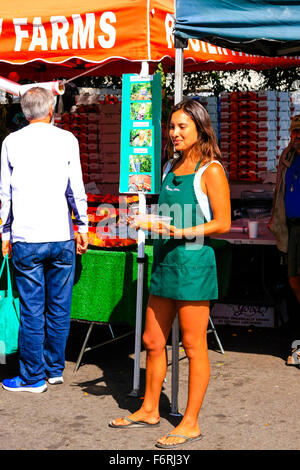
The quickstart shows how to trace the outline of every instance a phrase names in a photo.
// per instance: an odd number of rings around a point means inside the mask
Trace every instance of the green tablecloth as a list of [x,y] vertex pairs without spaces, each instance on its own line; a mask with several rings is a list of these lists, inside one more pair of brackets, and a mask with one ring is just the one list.
[[[102,322],[135,324],[137,289],[137,276],[138,270],[137,255],[137,251],[121,251],[89,250],[86,254],[81,257],[77,257],[75,281],[72,300],[71,317],[73,319]],[[144,282],[143,295],[143,310],[145,311],[149,294],[149,287],[153,254],[152,246],[145,246]]]
[[[137,250],[133,248],[132,250],[122,251],[90,250],[82,256],[76,256],[76,270],[72,301],[71,314],[72,319],[110,323],[126,323],[130,325],[135,325],[136,309],[138,264],[137,259]],[[231,260],[231,247],[229,243],[221,240],[212,240],[212,245],[215,250],[218,270],[219,297],[223,297],[226,293],[230,282]],[[145,245],[145,252],[143,298],[143,313],[145,313],[149,294],[149,288],[153,258],[153,249],[151,245]],[[6,288],[7,283],[5,275],[0,281],[0,288]],[[3,258],[0,254],[0,263]]]
[[[82,320],[114,323],[119,322],[135,325],[137,290],[137,253],[133,251],[116,251],[88,250],[87,254],[77,258],[76,275],[72,303],[71,318]],[[231,258],[231,245],[227,242],[212,239],[212,245],[215,251],[218,270],[219,298],[225,295],[230,282]],[[149,294],[149,288],[153,258],[153,247],[145,245],[144,283],[143,296],[143,313],[145,313]]]

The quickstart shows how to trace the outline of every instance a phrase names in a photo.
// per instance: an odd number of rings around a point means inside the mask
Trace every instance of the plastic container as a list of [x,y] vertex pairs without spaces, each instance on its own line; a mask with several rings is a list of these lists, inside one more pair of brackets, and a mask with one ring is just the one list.
[[172,217],[167,216],[163,216],[155,214],[151,213],[153,214],[138,214],[133,216],[134,221],[138,224],[139,228],[145,231],[147,231],[157,227],[157,228],[164,223],[166,224],[170,224]]

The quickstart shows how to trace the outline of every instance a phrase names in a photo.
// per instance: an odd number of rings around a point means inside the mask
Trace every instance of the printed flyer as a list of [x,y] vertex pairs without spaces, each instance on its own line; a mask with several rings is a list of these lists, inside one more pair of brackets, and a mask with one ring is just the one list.
[[150,194],[156,194],[160,191],[161,171],[161,73],[145,77],[134,74],[123,74],[122,100],[121,145],[120,188],[120,193],[135,193],[142,192]]

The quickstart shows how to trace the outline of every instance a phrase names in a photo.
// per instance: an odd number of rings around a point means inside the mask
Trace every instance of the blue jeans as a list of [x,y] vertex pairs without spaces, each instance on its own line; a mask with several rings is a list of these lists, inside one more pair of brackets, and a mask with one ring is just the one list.
[[75,269],[75,243],[73,239],[65,242],[31,243],[15,242],[12,247],[12,259],[14,267],[16,282],[20,297],[20,314],[21,320],[19,337],[20,367],[20,376],[28,384],[33,383],[46,377],[54,377],[61,376],[65,366],[65,349],[70,327],[70,312]]

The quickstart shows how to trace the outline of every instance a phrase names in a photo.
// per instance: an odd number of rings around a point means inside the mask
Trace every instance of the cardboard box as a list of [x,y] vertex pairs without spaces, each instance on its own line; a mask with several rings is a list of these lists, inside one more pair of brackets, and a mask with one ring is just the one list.
[[278,143],[277,139],[269,140],[264,140],[260,139],[259,141],[258,139],[257,145],[258,149],[262,149],[269,150],[273,149],[277,147],[277,143]]
[[89,155],[89,161],[91,162],[95,162],[99,161],[99,157],[100,157],[98,153],[96,152],[90,152]]
[[270,160],[275,159],[277,154],[277,150],[275,149],[271,149],[269,150],[259,150],[257,153],[257,157],[259,160],[262,159]]
[[112,152],[107,153],[107,152],[104,151],[100,152],[100,162],[105,162],[103,161],[112,162],[118,162],[120,165],[120,148],[119,151],[114,153]]
[[258,138],[258,134],[256,131],[252,131],[241,129],[239,131],[238,138],[241,140],[245,140],[254,141],[256,142]]
[[279,122],[278,120],[277,128],[278,132],[280,130],[289,130],[290,128],[290,124],[291,124],[290,120],[280,120]]
[[257,163],[259,163],[255,161],[250,159],[248,160],[240,159],[238,163],[238,166],[240,170],[257,170]]
[[97,141],[97,134],[95,133],[89,133],[87,136],[88,143]]
[[105,123],[98,127],[98,132],[100,135],[105,134],[120,134],[121,132],[121,125],[108,123]]
[[274,160],[268,160],[266,163],[266,167],[268,171],[275,171],[277,167],[277,159],[272,159]]
[[258,119],[261,120],[270,120],[270,121],[278,119],[277,118],[277,114],[276,110],[260,110],[258,114]]
[[257,151],[255,150],[240,150],[238,156],[240,161],[241,160],[245,159],[249,160],[256,161],[257,157]]
[[97,114],[97,119],[100,124],[107,124],[108,122],[111,124],[119,124],[120,126],[121,120],[121,115],[117,114],[99,114],[98,116]]
[[227,101],[230,101],[231,99],[231,93],[229,92],[223,92],[220,94],[221,102]]
[[291,105],[290,101],[278,101],[277,104],[277,110],[280,111],[285,111],[283,110],[287,111],[290,110]]
[[104,135],[99,135],[99,137],[100,145],[108,143],[116,144],[116,143],[120,144],[120,134],[102,134]]
[[115,153],[120,152],[120,144],[118,143],[100,143],[99,148],[100,154],[103,153],[110,153],[114,154]]
[[241,111],[252,111],[250,110],[257,111],[258,109],[258,101],[256,101],[248,100],[244,101],[243,100],[238,102],[238,109]]
[[273,140],[273,141],[277,139],[277,132],[274,130],[260,130],[257,134],[257,139],[260,140]]
[[230,147],[230,143],[229,141],[225,141],[221,140],[220,143],[220,149],[222,152],[229,151]]
[[277,123],[277,121],[275,120],[267,121],[269,120],[260,120],[262,121],[258,121],[257,124],[258,131],[265,130],[271,130],[276,131],[278,126]]
[[286,102],[290,101],[290,92],[284,91],[278,91],[277,94],[277,101],[286,101]]
[[258,129],[258,121],[254,120],[256,121],[240,121],[239,124],[239,129],[247,130],[252,131],[257,131]]
[[222,100],[220,105],[221,113],[222,111],[227,112],[229,112],[231,107],[231,102],[229,101],[224,101]]
[[92,142],[88,142],[87,147],[89,153],[92,153],[98,150],[98,146],[97,143]]
[[251,91],[248,91],[244,92],[238,92],[238,96],[240,100],[257,100],[258,95],[257,92]]
[[268,100],[262,99],[258,101],[257,102],[257,106],[259,110],[267,110],[272,111],[270,110],[276,111],[276,110],[278,106],[278,102],[274,100]]
[[277,98],[277,92],[274,90],[263,90],[256,92],[257,99],[261,99],[276,100]]
[[291,119],[291,115],[290,110],[279,110],[277,113],[277,117],[278,121],[285,120],[289,120]]
[[89,123],[86,125],[87,131],[87,132],[91,133],[89,132],[93,132],[97,131],[98,127],[98,126],[97,122],[92,122],[94,123]]

